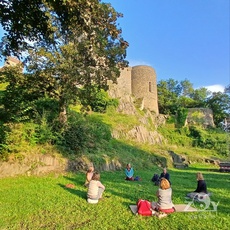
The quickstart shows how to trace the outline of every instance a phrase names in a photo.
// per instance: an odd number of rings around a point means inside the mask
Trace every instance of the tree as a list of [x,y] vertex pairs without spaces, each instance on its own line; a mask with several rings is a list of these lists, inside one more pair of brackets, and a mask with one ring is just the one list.
[[206,102],[209,95],[210,97],[211,93],[211,92],[207,90],[207,89],[203,87],[196,89],[194,89],[192,83],[188,80],[186,79],[180,82],[176,81],[172,79],[167,79],[169,80],[163,81],[163,80],[158,83],[158,101],[159,109],[160,113],[170,114],[175,115],[179,113],[180,113],[180,109],[187,108],[206,107],[208,106]]
[[211,95],[211,90],[210,92],[207,88],[201,87],[202,88],[195,89],[191,95],[191,97],[194,101],[194,106],[192,107],[204,107],[205,105],[205,103],[208,97]]
[[[116,25],[116,18],[122,16],[122,14],[115,12],[113,8],[110,6],[111,11],[109,12],[105,9],[111,4],[100,4],[101,0],[81,0],[79,1],[73,0],[0,0],[0,23],[5,31],[1,44],[0,42],[1,51],[1,55],[6,56],[13,54],[19,57],[21,56],[23,51],[25,51],[34,46],[33,42],[39,43],[44,46],[58,43],[57,36],[57,31],[68,39],[69,35],[71,35],[71,27],[79,30],[80,33],[86,32],[96,26],[98,30],[104,28],[109,25],[108,29],[106,30],[118,35],[121,31],[117,30]],[[108,12],[110,17],[106,16]],[[127,44],[125,41],[123,45]]]
[[211,108],[213,112],[214,123],[217,125],[221,122],[226,118],[229,117],[230,111],[230,96],[224,93],[220,92],[214,92],[207,100],[206,105],[207,103],[207,107]]
[[227,87],[226,85],[224,92],[230,94],[230,83]]
[[158,100],[159,112],[163,114],[175,114],[177,110],[178,106],[178,98],[181,92],[181,88],[178,82],[170,78],[166,81],[162,80],[157,84],[158,94]]
[[181,88],[182,89],[181,92],[182,96],[189,97],[190,97],[193,92],[194,92],[193,85],[189,80],[186,79],[180,82]]
[[[50,43],[54,42],[53,29],[50,18],[50,13],[46,11],[48,2],[52,3],[54,1],[32,0],[2,0],[0,3],[0,22],[5,32],[4,36],[1,43],[1,47],[2,55],[7,56],[14,54],[19,57],[23,51],[28,49],[31,41],[41,41],[45,42]],[[60,8],[64,1],[60,1]]]
[[[114,83],[119,75],[119,69],[127,65],[125,60],[128,43],[121,36],[121,30],[117,26],[117,18],[123,16],[117,13],[110,4],[101,3],[97,0],[82,0],[77,2],[73,0],[59,1],[47,1],[41,3],[40,9],[47,12],[49,29],[53,32],[52,36],[54,42],[50,42],[46,37],[39,37],[35,39],[32,35],[22,33],[25,39],[27,35],[33,43],[28,51],[30,55],[27,59],[28,64],[27,71],[32,77],[31,78],[40,80],[40,90],[47,87],[47,81],[51,88],[45,92],[48,96],[56,99],[59,103],[60,112],[59,117],[61,122],[65,123],[67,119],[66,112],[69,104],[80,98],[82,87],[91,96],[92,85],[99,90],[108,88],[107,81],[111,79]],[[13,46],[11,51],[15,51]],[[60,3],[63,8],[60,7]]]

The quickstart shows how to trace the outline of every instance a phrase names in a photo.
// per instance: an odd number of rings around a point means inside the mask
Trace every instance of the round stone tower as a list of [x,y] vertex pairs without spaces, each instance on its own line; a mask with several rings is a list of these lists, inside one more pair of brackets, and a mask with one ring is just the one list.
[[145,108],[156,113],[157,116],[159,113],[158,105],[157,88],[156,74],[154,69],[152,67],[148,66],[140,65],[141,66],[136,66],[132,67],[131,76],[131,83],[132,93],[136,99],[141,99],[142,104],[142,108]]

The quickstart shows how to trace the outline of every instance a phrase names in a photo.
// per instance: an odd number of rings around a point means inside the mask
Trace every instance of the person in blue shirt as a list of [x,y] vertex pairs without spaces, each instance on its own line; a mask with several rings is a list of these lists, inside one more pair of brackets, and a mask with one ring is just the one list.
[[132,168],[130,163],[128,164],[127,165],[125,171],[126,178],[125,179],[125,180],[129,180],[133,181],[134,179],[133,175],[134,177],[134,172],[133,168]]

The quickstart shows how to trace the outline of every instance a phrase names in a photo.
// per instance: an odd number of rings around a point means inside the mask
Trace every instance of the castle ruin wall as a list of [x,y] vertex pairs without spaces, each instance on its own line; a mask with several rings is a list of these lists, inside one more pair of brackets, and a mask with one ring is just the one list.
[[134,66],[132,69],[132,74],[131,72],[132,80],[131,86],[132,88],[132,93],[136,99],[140,99],[142,100],[143,108],[150,109],[148,110],[155,112],[158,116],[159,112],[158,106],[157,87],[156,74],[154,69],[152,67],[148,66],[144,66],[140,65],[141,66]]

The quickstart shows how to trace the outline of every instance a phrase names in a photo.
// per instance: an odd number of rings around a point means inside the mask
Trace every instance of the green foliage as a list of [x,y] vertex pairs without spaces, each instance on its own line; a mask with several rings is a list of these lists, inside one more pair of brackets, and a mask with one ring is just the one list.
[[226,134],[222,132],[218,133],[215,133],[211,130],[205,130],[199,127],[195,126],[190,126],[192,127],[189,127],[190,134],[189,135],[192,139],[193,137],[193,146],[195,147],[199,147],[209,149],[213,149],[217,151],[218,153],[226,156],[228,154],[227,143],[227,136]]
[[222,122],[225,118],[229,116],[230,106],[230,96],[226,93],[217,92],[212,93],[205,88],[194,89],[191,83],[187,80],[179,82],[171,79],[171,78],[165,81],[161,80],[157,85],[158,91],[158,98],[159,112],[165,114],[171,115],[175,115],[183,108],[201,108],[203,107],[212,109],[213,113],[214,123],[218,126],[220,122]]
[[[181,88],[178,82],[172,79],[169,79],[168,81],[164,81],[162,80],[157,84],[158,94],[158,100],[159,112],[163,114],[175,114],[175,112],[177,109],[177,101],[179,94],[180,96]],[[169,99],[170,97],[170,101]]]
[[11,153],[16,153],[23,152],[23,150],[26,146],[27,148],[29,144],[27,141],[32,138],[33,140],[33,130],[30,129],[30,127],[26,127],[25,125],[21,124],[7,123],[9,124],[4,124],[4,125],[1,130],[1,132],[4,137],[2,144],[2,145],[4,152]]
[[40,120],[40,124],[26,122],[24,123],[9,123],[1,124],[0,129],[0,147],[2,158],[12,153],[24,153],[29,151],[31,147],[41,144],[57,144],[60,137],[60,133],[56,132],[52,124],[47,122],[47,117],[46,119],[45,114]]
[[166,124],[166,126],[163,126],[158,128],[158,132],[162,134],[167,140],[168,144],[172,145],[183,146],[189,148],[200,148],[209,150],[213,150],[218,154],[226,157],[229,151],[227,146],[228,140],[228,135],[222,131],[217,129],[205,129],[201,127],[197,126],[190,126],[186,127],[176,128],[170,124]]
[[[161,127],[159,128],[158,129],[159,133],[161,133],[167,141],[169,145],[188,146],[186,147],[192,146],[193,140],[189,137],[187,135],[183,135],[184,132],[184,128],[177,129],[173,128],[168,129],[168,128]],[[181,131],[182,129],[183,131]]]
[[[26,1],[23,0],[18,3],[7,5],[8,1],[1,3],[0,18],[1,23],[6,31],[6,39],[3,38],[2,49],[9,53],[14,52],[19,56],[22,50],[26,50],[29,55],[25,59],[24,66],[28,74],[11,73],[11,79],[8,78],[10,86],[7,91],[5,96],[10,98],[10,105],[11,115],[15,114],[14,120],[20,121],[17,116],[19,116],[24,120],[29,119],[28,114],[33,113],[33,102],[40,98],[40,94],[58,101],[59,105],[59,121],[64,124],[67,120],[67,111],[70,104],[75,104],[76,101],[87,100],[86,98],[80,98],[80,88],[91,91],[91,86],[96,85],[101,89],[108,90],[108,80],[115,82],[119,74],[119,69],[129,64],[125,60],[128,43],[122,37],[122,31],[117,24],[117,19],[123,15],[116,12],[114,8],[109,4],[93,1],[86,0],[78,1],[71,0],[67,1],[62,0],[57,2],[48,0],[42,1],[32,1],[33,6],[30,13],[26,11],[30,9]],[[113,100],[109,102],[103,93],[97,95],[100,102],[92,102],[92,106],[96,111],[104,110],[105,104],[114,104]],[[41,20],[39,26],[33,24],[39,13]],[[26,30],[18,24],[18,21],[25,24]],[[34,41],[29,47],[27,41]],[[19,82],[20,88],[16,87]],[[31,14],[33,11],[36,15]],[[19,12],[26,12],[22,14]],[[89,91],[88,95],[91,96]]]
[[80,116],[79,114],[72,113],[72,114],[69,119],[68,124],[63,132],[63,144],[67,146],[69,149],[75,153],[79,151],[85,151],[98,148],[102,143],[107,142],[111,139],[111,132],[109,127],[105,124],[99,120],[94,118]]
[[36,125],[35,128],[36,143],[39,144],[58,144],[61,138],[61,136],[57,129],[56,124],[57,126],[57,122],[49,122],[49,115],[47,118],[46,113],[44,113],[41,118],[39,124]]
[[197,107],[197,108],[201,107],[199,108],[205,107],[205,105],[207,97],[211,95],[211,93],[207,88],[201,87],[202,88],[196,89],[194,90],[191,96],[191,97],[194,101],[194,102],[192,107]]
[[181,107],[183,108],[179,108],[177,111],[177,117],[176,115],[177,123],[178,124],[176,124],[178,128],[182,127],[186,124],[185,123],[188,113],[188,109]]
[[102,89],[98,89],[95,85],[90,87],[90,91],[88,87],[88,89],[82,89],[80,94],[81,102],[82,106],[83,104],[83,109],[88,107],[89,105],[91,109],[91,110],[95,112],[99,112],[104,113],[109,106],[112,106],[117,107],[119,102],[118,103],[118,99],[114,99],[109,97],[108,92]]
[[[5,90],[1,101],[4,107],[4,114],[7,119],[6,120],[19,122],[24,121],[28,121],[34,118],[36,113],[41,113],[40,104],[46,100],[48,101],[50,99],[46,99],[46,93],[48,92],[49,84],[42,85],[44,82],[37,78],[33,75],[26,74],[22,74],[19,67],[9,67],[4,69],[1,73],[5,75],[5,79],[8,83]],[[44,104],[43,109],[46,109],[47,105]]]
[[1,122],[0,123],[0,152],[1,158],[3,154],[6,153],[7,147],[6,141],[7,137],[7,132],[9,132],[9,130],[10,130],[8,126]]
[[[29,45],[30,47],[29,41],[41,40],[49,42],[53,42],[52,35],[53,31],[50,22],[49,14],[47,14],[45,4],[44,6],[43,1],[31,0],[29,5],[26,0],[20,1],[5,1],[1,1],[0,14],[0,18],[1,24],[4,29],[7,33],[3,36],[3,42],[1,45],[1,50],[7,57],[12,53],[17,53],[21,54],[22,51],[27,49]],[[40,21],[40,23],[36,22]]]
[[214,93],[207,99],[206,103],[208,107],[212,109],[213,113],[213,115],[214,123],[218,126],[220,122],[222,122],[225,118],[229,117],[230,111],[230,95],[229,95],[226,93],[216,92],[218,93]]
[[5,90],[7,85],[9,84],[6,83],[0,83],[0,91],[4,91]]
[[58,101],[55,100],[47,97],[43,97],[45,98],[41,98],[35,101],[34,106],[34,110],[35,110],[33,119],[35,122],[36,123],[40,124],[46,120],[47,124],[51,124],[57,119],[59,112],[59,108]]

